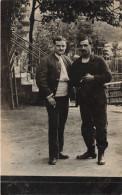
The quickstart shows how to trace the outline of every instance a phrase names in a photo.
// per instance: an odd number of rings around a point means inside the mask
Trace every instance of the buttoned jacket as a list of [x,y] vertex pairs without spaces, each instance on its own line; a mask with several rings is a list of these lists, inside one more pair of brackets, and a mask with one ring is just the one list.
[[[38,67],[36,77],[36,82],[40,92],[41,96],[46,97],[53,93],[55,97],[55,95],[57,88],[60,76],[61,69],[61,65],[58,58],[56,57],[54,53],[49,54],[49,55],[42,59]],[[71,66],[71,61],[67,56],[63,55],[62,54],[62,58],[67,71],[69,77],[69,73]],[[68,91],[70,91],[70,81],[68,81]]]

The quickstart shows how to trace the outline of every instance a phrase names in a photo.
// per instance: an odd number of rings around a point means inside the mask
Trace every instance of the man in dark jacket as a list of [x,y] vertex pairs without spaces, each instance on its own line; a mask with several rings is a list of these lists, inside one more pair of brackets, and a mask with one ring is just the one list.
[[111,74],[109,69],[105,61],[102,57],[95,55],[91,53],[91,41],[88,37],[84,36],[80,36],[82,37],[79,37],[79,49],[81,53],[81,57],[78,58],[72,65],[70,75],[71,82],[77,89],[77,100],[80,106],[80,110],[82,121],[81,131],[84,139],[84,141],[87,147],[87,152],[82,155],[78,155],[77,158],[78,159],[96,158],[95,147],[95,139],[96,137],[96,141],[98,150],[98,164],[100,165],[104,165],[105,163],[104,156],[104,152],[108,145],[107,138],[107,102],[104,84],[111,81]]
[[66,39],[61,36],[57,36],[53,41],[54,45],[54,53],[51,54],[44,58],[40,63],[39,67],[37,71],[36,81],[40,91],[40,94],[43,95],[46,100],[46,105],[48,114],[49,124],[49,129],[48,133],[49,137],[49,164],[51,165],[55,165],[56,163],[56,159],[68,159],[69,157],[70,156],[62,154],[64,142],[64,129],[68,114],[69,100],[70,83],[69,80],[69,71],[71,66],[71,62],[69,58],[67,56],[63,55],[65,53],[66,47]]

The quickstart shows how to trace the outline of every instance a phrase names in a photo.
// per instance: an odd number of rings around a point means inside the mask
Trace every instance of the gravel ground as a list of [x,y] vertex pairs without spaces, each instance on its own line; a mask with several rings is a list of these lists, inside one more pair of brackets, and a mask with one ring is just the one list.
[[48,122],[46,109],[44,107],[32,106],[28,106],[22,107],[18,110],[2,111],[2,127],[1,133],[2,141],[1,145],[2,149],[2,167],[1,171],[2,175],[11,175],[44,176],[97,176],[122,177],[122,167],[121,169],[122,161],[122,128],[122,106],[110,106],[109,104],[108,109],[108,138],[109,146],[106,151],[105,155],[106,161],[106,166],[97,166],[97,159],[80,160],[76,160],[76,156],[86,151],[86,147],[81,136],[80,128],[81,122],[79,108],[70,108],[65,130],[65,136],[64,153],[68,154],[71,157],[67,160],[58,160],[56,166],[50,166],[46,163],[48,163]]

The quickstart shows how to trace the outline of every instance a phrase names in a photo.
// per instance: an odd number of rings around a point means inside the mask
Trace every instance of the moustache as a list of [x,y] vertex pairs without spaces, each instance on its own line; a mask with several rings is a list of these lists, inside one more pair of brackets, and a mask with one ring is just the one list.
[[83,49],[83,50],[80,51],[82,52],[87,52],[87,51]]

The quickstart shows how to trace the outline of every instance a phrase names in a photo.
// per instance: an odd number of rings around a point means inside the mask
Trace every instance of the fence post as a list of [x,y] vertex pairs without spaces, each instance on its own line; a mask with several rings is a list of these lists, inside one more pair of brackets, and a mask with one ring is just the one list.
[[10,85],[11,99],[12,109],[15,109],[14,97],[13,86],[12,77],[12,73],[10,69],[9,76],[10,81]]
[[17,108],[19,106],[18,97],[17,87],[15,73],[15,67],[13,67],[13,78],[14,82],[13,80],[14,84],[15,96],[16,104]]

